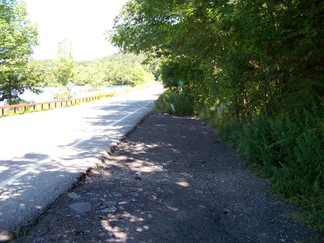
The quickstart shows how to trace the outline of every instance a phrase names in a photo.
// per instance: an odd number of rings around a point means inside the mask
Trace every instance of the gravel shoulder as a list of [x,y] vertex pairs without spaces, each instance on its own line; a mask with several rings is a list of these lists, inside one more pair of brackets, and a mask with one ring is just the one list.
[[188,117],[176,117],[163,114],[153,114],[148,117],[116,147],[114,151],[105,161],[105,165],[94,169],[72,189],[60,197],[47,211],[23,238],[16,240],[16,242],[320,242],[324,238],[323,234],[297,220],[292,219],[290,215],[294,212],[294,208],[271,194],[271,185],[265,180],[255,175],[247,169],[244,162],[223,142],[215,134],[202,120]]

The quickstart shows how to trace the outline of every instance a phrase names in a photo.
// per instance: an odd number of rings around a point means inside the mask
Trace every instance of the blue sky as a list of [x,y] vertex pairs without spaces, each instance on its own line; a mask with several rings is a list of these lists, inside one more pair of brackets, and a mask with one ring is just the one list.
[[25,0],[27,6],[28,18],[32,24],[36,24],[38,28],[38,37],[40,45],[34,48],[33,59],[53,59],[57,57],[58,49],[58,43],[64,39],[68,39],[72,45],[75,60],[90,60],[101,57],[106,56],[118,51],[118,49],[113,47],[105,38],[104,32],[112,28],[114,18],[119,12],[127,0]]

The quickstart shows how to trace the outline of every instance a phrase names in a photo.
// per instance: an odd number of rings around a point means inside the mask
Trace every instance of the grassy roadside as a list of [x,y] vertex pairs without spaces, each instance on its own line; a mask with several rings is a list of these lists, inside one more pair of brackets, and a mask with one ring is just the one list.
[[[297,213],[290,216],[306,222],[318,228],[324,232],[324,164],[323,137],[324,133],[323,120],[323,115],[321,111],[314,108],[312,113],[308,112],[282,113],[272,117],[261,116],[252,120],[239,123],[218,115],[212,115],[208,120],[209,123],[221,137],[241,155],[245,158],[249,167],[259,175],[265,178],[271,182],[273,186],[273,193],[281,197],[289,203],[294,205],[299,209]],[[166,91],[156,100],[154,112],[165,112],[176,115],[194,115],[193,101],[189,98],[176,92]]]

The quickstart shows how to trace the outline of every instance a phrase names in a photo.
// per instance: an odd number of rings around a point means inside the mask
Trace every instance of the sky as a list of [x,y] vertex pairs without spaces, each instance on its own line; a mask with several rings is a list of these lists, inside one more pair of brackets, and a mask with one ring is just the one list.
[[113,27],[113,21],[115,17],[119,12],[127,0],[25,0],[27,7],[28,18],[32,24],[36,24],[38,31],[38,39],[40,45],[34,48],[33,59],[41,60],[50,59],[54,59],[58,57],[58,43],[66,38],[71,44],[73,51],[73,56],[77,61],[91,60],[110,55],[118,51],[118,48],[112,46],[105,38],[105,32]]

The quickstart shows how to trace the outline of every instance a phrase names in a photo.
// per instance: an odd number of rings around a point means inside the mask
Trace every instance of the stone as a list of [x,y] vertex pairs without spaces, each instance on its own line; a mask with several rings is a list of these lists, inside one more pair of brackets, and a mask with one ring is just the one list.
[[110,207],[109,207],[100,211],[103,213],[113,213],[117,211],[117,208],[113,206],[112,206]]
[[73,199],[77,200],[81,198],[81,196],[73,192],[72,193],[68,193],[67,196],[71,198],[72,199]]
[[228,209],[223,209],[223,213],[225,214],[229,214],[231,211]]
[[106,202],[105,202],[101,208],[102,209],[101,212],[104,213],[113,213],[117,211],[117,204],[119,204],[115,201],[108,201]]
[[84,214],[91,211],[92,209],[92,207],[90,203],[86,202],[79,202],[81,203],[76,203],[69,205],[69,208],[73,210],[75,212],[79,214]]
[[12,237],[9,232],[5,231],[4,232],[0,232],[0,242],[13,242],[12,239]]
[[141,172],[136,172],[135,175],[134,179],[135,178],[137,180],[142,180],[141,176]]

